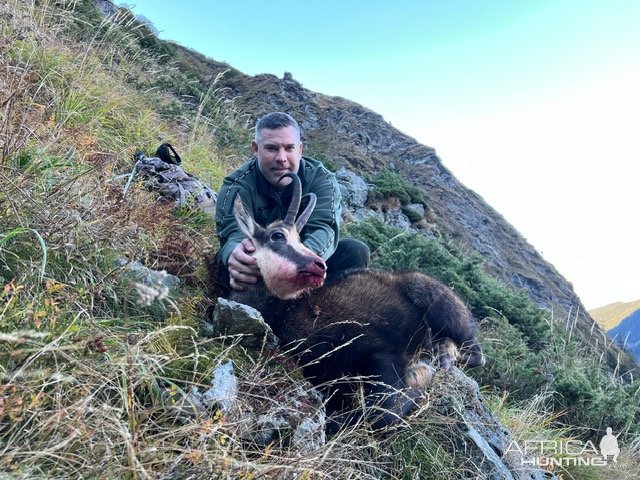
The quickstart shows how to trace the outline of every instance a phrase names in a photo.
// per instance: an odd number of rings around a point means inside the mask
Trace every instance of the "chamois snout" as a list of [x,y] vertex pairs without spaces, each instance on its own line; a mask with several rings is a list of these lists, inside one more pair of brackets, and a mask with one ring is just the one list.
[[290,239],[289,243],[282,249],[276,250],[265,248],[259,249],[254,255],[268,291],[273,295],[282,299],[291,299],[296,298],[306,292],[323,286],[326,275],[326,265],[323,259],[305,247],[295,239]]
[[327,267],[325,261],[320,257],[315,257],[317,258],[312,258],[308,264],[299,270],[299,275],[303,278],[308,278],[308,282],[312,288],[316,288],[322,286],[325,280]]

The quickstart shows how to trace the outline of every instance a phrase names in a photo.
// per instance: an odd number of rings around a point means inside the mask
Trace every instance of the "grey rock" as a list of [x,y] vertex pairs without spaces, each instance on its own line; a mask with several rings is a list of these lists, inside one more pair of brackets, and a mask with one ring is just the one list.
[[230,411],[237,401],[237,379],[234,373],[232,360],[218,366],[214,371],[212,382],[212,387],[203,394],[203,399],[206,405],[217,404],[224,413]]
[[360,221],[366,219],[370,217],[374,217],[378,219],[383,222],[385,221],[385,217],[383,213],[378,211],[373,210],[365,207],[366,208],[360,208],[352,212],[351,213],[351,219],[354,221]]
[[204,392],[200,392],[200,388],[193,386],[186,399],[198,412],[202,413],[214,407],[218,407],[225,413],[229,413],[237,403],[238,390],[237,385],[237,380],[233,368],[233,364],[231,360],[215,368],[211,382],[212,386]]
[[243,439],[261,447],[274,443],[283,442],[292,451],[302,454],[306,454],[324,445],[326,441],[325,430],[325,422],[326,416],[322,398],[316,389],[307,383],[304,387],[299,387],[287,392],[282,398],[272,398],[268,409],[257,416],[252,413],[243,415],[247,418],[239,420],[247,427],[243,432]]
[[491,412],[484,402],[480,393],[478,385],[474,380],[468,377],[460,370],[454,367],[448,373],[447,381],[455,385],[455,391],[461,392],[461,397],[457,406],[452,409],[449,404],[443,404],[440,408],[442,414],[457,416],[464,425],[466,431],[467,439],[463,445],[459,445],[460,451],[465,451],[473,460],[473,464],[477,466],[479,475],[483,478],[499,480],[540,480],[552,478],[558,479],[527,463],[528,458],[521,453],[510,447],[514,440],[510,433],[497,419]]
[[368,195],[368,187],[364,179],[353,172],[342,167],[336,172],[336,179],[341,190],[342,195],[345,208],[352,210],[356,210],[365,207]]
[[105,17],[110,17],[116,15],[120,9],[110,0],[93,0],[96,7]]
[[117,267],[121,267],[133,278],[137,281],[148,286],[153,287],[160,284],[170,289],[178,287],[180,284],[180,279],[176,276],[169,274],[162,270],[154,270],[147,267],[138,261],[129,261],[122,257],[116,259],[115,263]]
[[425,209],[424,205],[420,204],[409,204],[404,208],[406,208],[413,211],[417,213],[424,218],[425,214]]
[[389,224],[396,227],[409,231],[413,231],[410,220],[402,211],[394,209],[383,213],[384,221]]
[[252,442],[261,447],[264,447],[275,441],[280,437],[284,436],[284,432],[290,430],[291,426],[287,420],[283,415],[277,413],[275,414],[265,414],[261,415],[256,419],[254,428],[252,428],[250,435]]
[[182,422],[186,423],[199,415],[208,416],[214,409],[220,409],[225,415],[234,414],[238,411],[238,381],[234,371],[233,364],[231,360],[215,367],[211,382],[211,387],[204,391],[193,385],[188,394],[181,396],[176,394],[172,399],[165,395],[165,404],[170,406],[169,410],[175,418]]
[[249,306],[222,298],[218,298],[217,304],[214,310],[208,326],[209,328],[207,334],[213,336],[222,335],[233,336],[237,335],[241,336],[240,343],[244,346],[251,348],[265,348],[273,350],[278,347],[279,341],[268,324],[264,320],[259,311]]

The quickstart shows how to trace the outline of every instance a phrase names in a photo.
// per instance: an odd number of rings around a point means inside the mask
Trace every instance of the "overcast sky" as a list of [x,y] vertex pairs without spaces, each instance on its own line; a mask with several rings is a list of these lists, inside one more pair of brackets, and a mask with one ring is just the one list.
[[308,89],[351,99],[377,112],[396,127],[425,144],[434,147],[446,166],[466,185],[477,192],[519,230],[571,283],[587,308],[640,299],[640,232],[639,197],[640,157],[637,146],[640,135],[640,1],[542,0],[531,1],[413,0],[398,2],[376,0],[272,1],[140,0],[128,3],[136,13],[152,21],[163,39],[171,39],[249,74],[289,72]]

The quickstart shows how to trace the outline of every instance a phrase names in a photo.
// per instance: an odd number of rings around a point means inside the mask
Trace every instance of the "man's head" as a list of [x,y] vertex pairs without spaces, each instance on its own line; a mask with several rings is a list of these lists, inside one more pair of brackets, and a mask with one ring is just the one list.
[[274,112],[261,117],[258,121],[255,128],[255,137],[252,143],[252,149],[257,159],[260,170],[269,183],[275,187],[282,188],[291,182],[291,178],[286,178],[278,185],[278,181],[283,174],[288,172],[293,173],[298,172],[303,150],[303,145],[300,139],[300,128],[295,119],[286,113]]

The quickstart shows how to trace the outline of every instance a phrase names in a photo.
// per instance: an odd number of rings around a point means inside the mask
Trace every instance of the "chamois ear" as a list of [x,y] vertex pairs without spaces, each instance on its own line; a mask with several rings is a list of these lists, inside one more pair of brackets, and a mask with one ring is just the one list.
[[310,200],[306,208],[300,215],[295,223],[296,229],[299,233],[307,222],[309,218],[315,207],[317,199],[316,195],[313,193],[309,193]]
[[255,238],[256,234],[261,230],[262,230],[260,226],[256,224],[252,217],[246,210],[242,201],[239,195],[235,197],[234,206],[234,214],[239,226],[245,235],[250,238]]

